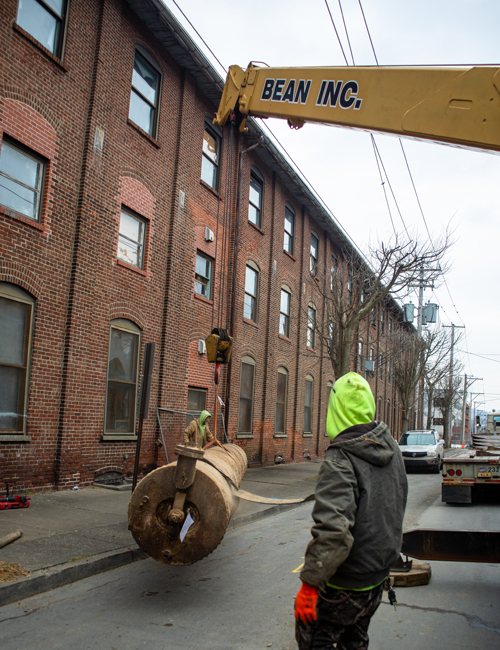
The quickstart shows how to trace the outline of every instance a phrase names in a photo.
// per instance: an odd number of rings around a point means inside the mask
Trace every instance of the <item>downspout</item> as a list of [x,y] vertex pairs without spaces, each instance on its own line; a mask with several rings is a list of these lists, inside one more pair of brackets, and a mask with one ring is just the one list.
[[[237,181],[237,191],[235,211],[235,233],[233,263],[233,272],[231,294],[231,304],[229,324],[229,332],[230,336],[234,336],[235,307],[235,302],[237,282],[237,270],[239,246],[239,227],[240,221],[239,217],[241,197],[242,179],[241,173],[243,156],[260,145],[264,140],[263,134],[259,140],[251,146],[239,153]],[[227,368],[226,387],[225,421],[229,424],[229,417],[231,397],[231,385],[233,358],[232,356]]]

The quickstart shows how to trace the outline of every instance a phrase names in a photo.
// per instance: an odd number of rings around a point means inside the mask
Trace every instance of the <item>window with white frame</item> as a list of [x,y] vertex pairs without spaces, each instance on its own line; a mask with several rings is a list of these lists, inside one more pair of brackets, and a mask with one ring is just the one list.
[[286,415],[287,397],[288,375],[288,371],[283,367],[278,367],[277,378],[276,414],[275,415],[275,434],[279,434],[284,435],[286,432]]
[[285,209],[284,232],[284,250],[291,255],[293,255],[294,247],[294,236],[295,214],[290,207],[286,206]]
[[249,320],[257,323],[258,309],[259,271],[255,264],[251,262],[247,262],[246,268],[245,281],[244,312],[244,317]]
[[138,382],[139,356],[141,333],[139,328],[133,323],[125,319],[116,319],[111,322],[108,364],[105,427],[105,434],[135,434],[135,429]]
[[358,372],[363,372],[364,368],[363,367],[363,343],[362,341],[358,341]]
[[5,282],[0,282],[0,434],[15,434],[22,435],[26,433],[28,401],[28,391],[33,324],[33,316],[35,300],[27,291],[15,285]]
[[391,362],[389,358],[386,363],[387,382],[390,383],[391,383],[392,377],[392,373]]
[[0,204],[17,213],[35,221],[40,221],[40,214],[44,168],[44,164],[42,160],[24,148],[10,140],[4,139],[1,144],[0,159]]
[[201,179],[213,189],[217,191],[218,187],[219,177],[220,137],[214,129],[205,124],[203,137],[202,160]]
[[126,262],[140,269],[144,268],[144,252],[146,232],[146,221],[134,213],[126,209],[122,208],[121,212],[118,248],[118,259]]
[[196,255],[195,278],[195,282],[194,287],[195,293],[209,300],[212,298],[212,287],[213,265],[213,260],[199,251],[198,250]]
[[312,421],[313,399],[313,388],[314,380],[311,375],[307,375],[305,381],[304,411],[304,434],[312,434]]
[[316,311],[315,306],[309,305],[307,315],[307,346],[315,350],[316,332]]
[[135,54],[129,112],[129,119],[135,124],[152,137],[156,138],[157,134],[160,90],[161,74],[158,68],[154,66],[151,58],[144,52],[136,50]]
[[382,334],[384,333],[385,319],[385,312],[383,307],[381,304],[380,311],[380,333]]
[[249,356],[244,356],[241,361],[240,391],[239,400],[238,423],[238,433],[243,434],[252,434],[252,429],[254,394],[255,366],[255,360]]
[[17,24],[27,32],[37,41],[54,55],[60,59],[62,56],[65,32],[66,28],[67,0],[19,0],[17,19]]
[[248,219],[251,223],[260,228],[262,227],[262,210],[263,188],[264,183],[261,177],[256,171],[252,170],[250,177],[249,198],[249,202]]
[[319,240],[317,236],[313,233],[311,233],[310,254],[310,271],[311,275],[316,276],[318,273],[318,260]]
[[384,376],[384,358],[382,354],[380,355],[379,356],[379,376],[380,380],[383,380]]
[[288,288],[282,287],[281,289],[280,310],[279,333],[283,336],[290,338],[290,320],[291,298],[291,293]]

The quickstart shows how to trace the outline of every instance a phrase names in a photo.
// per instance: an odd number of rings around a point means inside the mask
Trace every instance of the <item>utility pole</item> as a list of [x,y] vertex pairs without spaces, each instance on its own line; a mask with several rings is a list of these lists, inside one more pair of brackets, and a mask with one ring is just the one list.
[[453,323],[450,325],[443,325],[443,327],[451,327],[451,335],[450,358],[449,383],[450,400],[450,404],[447,408],[447,415],[446,419],[447,427],[447,431],[445,431],[445,442],[451,445],[451,432],[452,406],[452,402],[451,398],[453,391],[453,381],[454,359],[455,331],[456,328],[465,328],[465,326],[457,326]]
[[465,427],[466,405],[466,400],[468,388],[476,381],[482,378],[468,377],[466,373],[464,376],[464,390],[463,397],[462,420],[462,448],[464,448],[465,434]]

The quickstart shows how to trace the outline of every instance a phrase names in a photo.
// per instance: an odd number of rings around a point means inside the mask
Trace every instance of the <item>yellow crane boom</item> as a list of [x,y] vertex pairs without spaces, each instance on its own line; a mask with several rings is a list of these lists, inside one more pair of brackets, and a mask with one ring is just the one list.
[[213,123],[223,126],[232,111],[241,116],[240,130],[244,132],[246,116],[285,118],[293,128],[300,128],[307,122],[312,122],[383,133],[448,144],[453,146],[500,153],[500,67],[486,66],[462,67],[328,67],[282,68],[259,67],[251,63],[246,70],[236,66],[230,67],[219,108]]

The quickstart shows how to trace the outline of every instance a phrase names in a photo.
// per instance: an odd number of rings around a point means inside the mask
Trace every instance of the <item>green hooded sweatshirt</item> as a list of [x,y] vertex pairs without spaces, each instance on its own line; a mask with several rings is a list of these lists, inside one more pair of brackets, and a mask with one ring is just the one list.
[[207,419],[207,418],[211,418],[211,414],[207,411],[203,410],[200,416],[199,421],[201,433],[201,447],[203,447],[203,443],[205,435],[205,423]]
[[326,427],[327,436],[333,441],[336,436],[346,429],[355,425],[373,422],[376,408],[372,392],[367,381],[357,373],[350,372],[338,379],[332,388],[329,399]]

